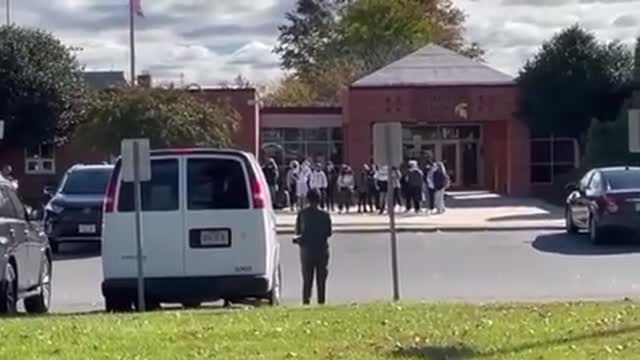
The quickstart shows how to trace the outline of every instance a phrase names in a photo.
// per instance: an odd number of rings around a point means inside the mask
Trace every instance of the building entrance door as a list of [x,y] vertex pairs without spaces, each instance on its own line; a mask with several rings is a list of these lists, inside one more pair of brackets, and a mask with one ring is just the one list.
[[460,141],[447,141],[437,144],[436,159],[444,164],[447,172],[450,178],[451,186],[460,186],[460,178],[459,174],[461,173],[460,168]]

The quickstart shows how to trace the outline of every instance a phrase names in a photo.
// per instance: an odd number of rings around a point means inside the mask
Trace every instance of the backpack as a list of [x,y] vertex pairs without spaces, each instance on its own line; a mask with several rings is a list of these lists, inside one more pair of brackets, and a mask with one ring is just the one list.
[[422,174],[419,170],[415,169],[416,170],[411,170],[408,174],[407,178],[407,182],[411,187],[422,188],[423,178]]
[[447,185],[447,176],[440,170],[436,170],[433,175],[433,182],[435,190],[440,190],[444,189]]

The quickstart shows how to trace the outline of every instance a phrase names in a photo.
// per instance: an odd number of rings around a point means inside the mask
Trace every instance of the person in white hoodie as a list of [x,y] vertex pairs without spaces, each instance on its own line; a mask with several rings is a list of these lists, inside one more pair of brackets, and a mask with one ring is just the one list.
[[328,180],[326,175],[321,164],[316,164],[313,169],[310,175],[309,182],[309,190],[316,190],[320,196],[320,203],[319,201],[320,208],[324,209],[326,204],[327,194]]
[[303,209],[305,207],[307,195],[309,191],[309,182],[311,173],[310,164],[308,161],[304,161],[300,167],[297,181],[296,194],[298,198],[299,204],[299,209]]

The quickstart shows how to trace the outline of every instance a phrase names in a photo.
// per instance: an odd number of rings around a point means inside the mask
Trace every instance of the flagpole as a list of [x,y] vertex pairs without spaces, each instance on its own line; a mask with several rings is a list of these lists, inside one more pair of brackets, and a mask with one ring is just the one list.
[[11,12],[10,0],[6,0],[6,24],[7,26],[10,25],[11,21],[11,15],[10,10]]
[[130,30],[130,57],[131,85],[134,86],[136,82],[135,61],[135,17],[134,0],[129,0]]

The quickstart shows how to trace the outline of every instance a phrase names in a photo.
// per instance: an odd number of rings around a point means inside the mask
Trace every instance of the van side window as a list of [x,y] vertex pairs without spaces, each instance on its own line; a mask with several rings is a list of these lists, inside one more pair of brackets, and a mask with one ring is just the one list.
[[14,190],[9,189],[5,189],[9,198],[15,209],[17,218],[21,220],[26,220],[25,216],[26,212],[26,210],[20,199]]
[[230,159],[189,159],[187,166],[187,193],[188,210],[240,209],[247,209],[250,207],[249,196],[245,174],[241,161]]
[[[179,182],[178,159],[159,159],[151,161],[151,180],[148,182],[141,183],[142,211],[174,211],[179,209]],[[118,204],[118,212],[127,212],[134,211],[133,190],[133,183],[121,183]]]
[[18,219],[16,212],[16,210],[7,192],[8,190],[4,188],[0,188],[0,218]]

